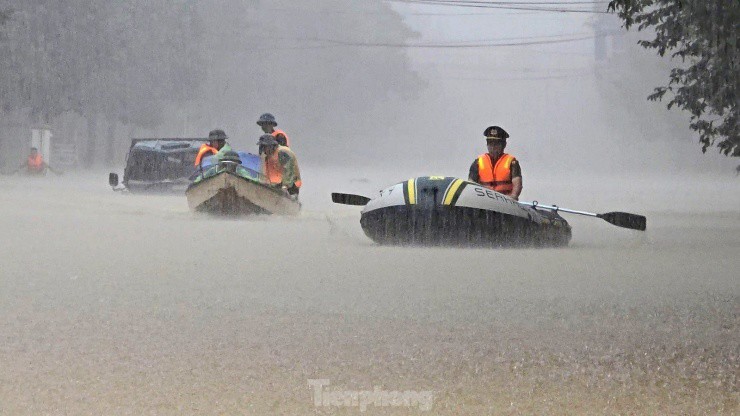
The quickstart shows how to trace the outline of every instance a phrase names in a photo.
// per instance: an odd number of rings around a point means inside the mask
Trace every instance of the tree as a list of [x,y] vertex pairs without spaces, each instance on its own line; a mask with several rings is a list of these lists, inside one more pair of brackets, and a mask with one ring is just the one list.
[[7,20],[9,17],[11,12],[8,10],[0,10],[0,26],[4,24]]
[[352,140],[362,140],[380,154],[393,139],[392,126],[402,123],[401,101],[424,86],[411,69],[404,49],[341,44],[348,39],[356,43],[402,43],[415,35],[388,3],[359,0],[208,0],[135,0],[102,2],[95,0],[4,0],[14,11],[2,29],[8,39],[0,42],[0,109],[29,115],[29,123],[52,123],[60,116],[74,111],[88,121],[88,141],[82,156],[87,166],[104,154],[109,161],[116,155],[115,134],[121,126],[170,134],[202,135],[216,127],[226,128],[236,145],[253,147],[260,130],[254,122],[261,112],[274,112],[294,138],[307,137],[311,140],[293,140],[304,145],[300,155],[321,160],[354,156],[365,161],[375,155],[359,155]]
[[[196,97],[200,78],[200,55],[194,48],[198,26],[191,21],[192,12],[187,0],[156,2],[145,0],[132,0],[125,2],[100,2],[93,0],[70,0],[63,3],[46,0],[14,0],[13,13],[6,25],[7,39],[0,44],[0,105],[6,110],[23,108],[29,111],[31,123],[50,124],[54,118],[66,112],[76,112],[88,121],[88,143],[82,156],[86,165],[91,166],[100,148],[104,148],[107,160],[113,159],[114,127],[117,123],[151,128],[161,123],[165,106],[175,103],[183,103]],[[101,140],[97,135],[97,126],[100,119],[107,121],[108,136]]]
[[653,40],[643,40],[638,43],[645,48],[655,49],[660,56],[670,55],[681,60],[681,64],[671,70],[668,85],[655,88],[648,100],[661,100],[668,92],[672,95],[667,105],[669,109],[675,106],[691,113],[690,128],[698,133],[703,153],[710,147],[716,145],[722,154],[740,158],[740,142],[737,88],[740,65],[738,61],[738,22],[740,18],[740,1],[730,0],[611,0],[608,6],[608,11],[616,11],[627,29],[636,24],[639,31],[650,29],[656,34]]

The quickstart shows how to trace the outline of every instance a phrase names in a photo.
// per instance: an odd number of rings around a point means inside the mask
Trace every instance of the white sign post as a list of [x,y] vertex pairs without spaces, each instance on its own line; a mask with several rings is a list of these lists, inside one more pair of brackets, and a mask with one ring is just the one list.
[[[53,136],[50,129],[46,127],[40,127],[31,129],[31,147],[37,148],[42,157],[47,164],[51,164],[51,139]],[[26,152],[30,151],[26,148]]]

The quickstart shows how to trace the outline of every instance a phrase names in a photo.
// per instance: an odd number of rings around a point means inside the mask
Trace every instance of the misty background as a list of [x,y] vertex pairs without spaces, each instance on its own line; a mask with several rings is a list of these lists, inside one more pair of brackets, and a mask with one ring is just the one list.
[[76,156],[64,169],[90,168],[121,169],[132,137],[205,137],[210,129],[223,128],[236,148],[252,151],[261,132],[255,122],[262,112],[271,112],[289,135],[302,166],[394,169],[401,181],[404,175],[442,174],[464,176],[474,157],[485,150],[482,132],[487,125],[501,125],[512,135],[507,149],[523,163],[525,183],[557,174],[619,174],[638,171],[673,175],[703,173],[730,175],[737,162],[711,149],[703,155],[697,139],[688,127],[688,116],[646,99],[652,88],[664,82],[672,63],[635,44],[647,34],[624,31],[615,15],[604,13],[606,2],[543,10],[541,6],[479,8],[386,1],[319,0],[283,1],[194,0],[105,2],[73,0],[67,2],[4,0],[0,4],[6,18],[0,29],[0,90],[1,94],[0,147],[4,172],[15,168],[27,154],[32,126],[49,126],[53,132],[53,145]]
[[[51,164],[66,173],[42,177],[0,176],[0,395],[0,414],[282,414],[351,413],[357,409],[315,408],[307,379],[329,379],[338,390],[434,390],[434,414],[737,414],[740,289],[740,179],[733,173],[739,159],[724,157],[713,147],[704,155],[685,115],[645,98],[667,79],[672,64],[635,44],[651,34],[623,31],[603,0],[565,6],[527,4],[466,7],[369,0],[166,0],[0,0],[0,173],[13,172],[27,155],[32,128],[47,127],[53,132]],[[595,212],[626,211],[647,216],[646,232],[617,227],[597,218],[564,214],[574,231],[569,247],[505,249],[379,246],[365,236],[359,224],[361,207],[331,204],[330,191],[372,195],[385,186],[420,174],[466,176],[472,160],[486,149],[482,133],[488,125],[500,125],[510,133],[507,150],[521,161],[524,179],[522,199]],[[254,121],[264,112],[272,112],[289,136],[302,170],[300,217],[261,216],[235,220],[191,213],[183,194],[153,195],[110,191],[106,172],[122,172],[131,137],[205,137],[210,129],[224,128],[235,148],[254,151],[261,131]],[[414,408],[382,408],[375,413],[408,415]]]

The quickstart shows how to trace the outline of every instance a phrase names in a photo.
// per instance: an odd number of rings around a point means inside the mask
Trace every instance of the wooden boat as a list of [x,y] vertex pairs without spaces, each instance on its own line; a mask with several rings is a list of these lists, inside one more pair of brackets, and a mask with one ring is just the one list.
[[212,169],[219,169],[216,173],[205,174],[189,185],[185,192],[190,210],[219,215],[241,215],[264,214],[285,215],[290,216],[299,215],[301,204],[282,190],[260,183],[259,174],[250,169],[246,169],[236,163],[228,161],[220,161],[219,166]]

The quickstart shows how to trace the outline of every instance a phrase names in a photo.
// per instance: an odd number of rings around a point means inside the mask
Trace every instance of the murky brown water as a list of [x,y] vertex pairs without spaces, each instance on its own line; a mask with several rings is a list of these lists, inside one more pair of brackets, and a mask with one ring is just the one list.
[[[332,181],[315,174],[315,188],[305,188],[305,213],[298,219],[219,220],[190,214],[183,196],[118,195],[106,188],[105,175],[98,177],[66,177],[35,180],[0,177],[0,408],[0,414],[360,414],[359,407],[316,407],[308,379],[329,379],[328,390],[434,391],[433,414],[738,413],[740,334],[740,202],[735,182],[716,184],[723,197],[682,195],[685,205],[672,204],[670,190],[648,189],[656,199],[637,212],[648,214],[648,232],[639,233],[617,228],[596,219],[569,216],[575,237],[569,249],[503,250],[392,248],[374,246],[360,231],[358,209],[326,204]],[[366,414],[421,414],[419,407],[369,407]],[[589,194],[578,208],[592,208],[601,196]],[[620,209],[639,207],[633,195]],[[347,183],[339,191],[367,185]]]

